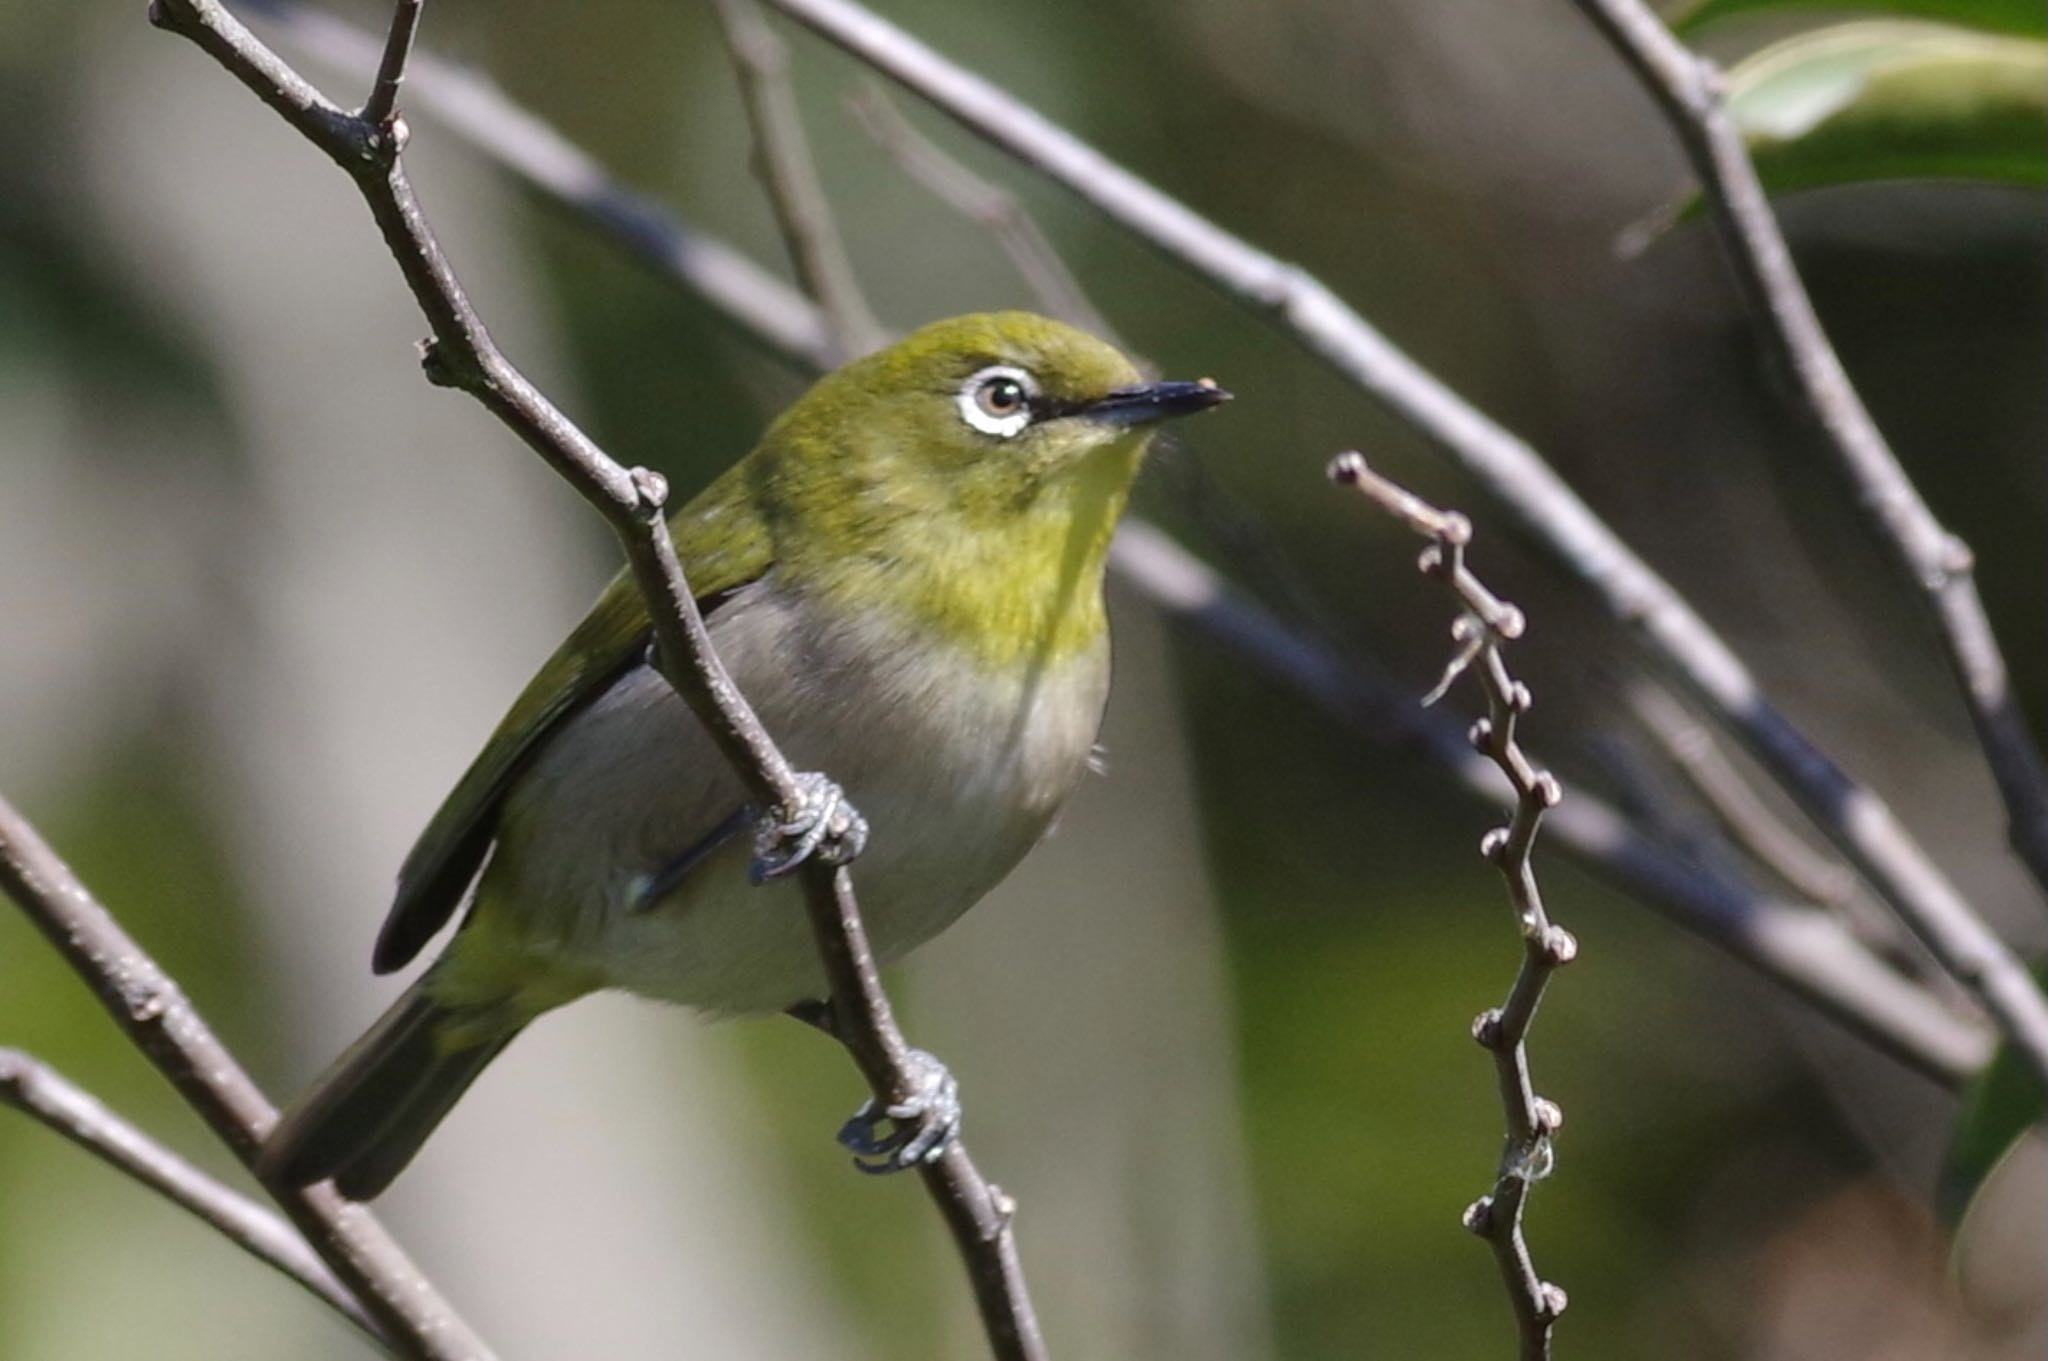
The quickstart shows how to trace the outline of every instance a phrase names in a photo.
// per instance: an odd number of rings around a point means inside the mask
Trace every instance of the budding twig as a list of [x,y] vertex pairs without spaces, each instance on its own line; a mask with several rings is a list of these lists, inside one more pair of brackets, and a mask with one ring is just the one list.
[[1370,470],[1361,455],[1346,452],[1331,463],[1329,472],[1429,540],[1419,562],[1422,573],[1446,587],[1462,608],[1451,633],[1459,648],[1425,704],[1433,703],[1468,669],[1478,678],[1489,711],[1469,729],[1470,743],[1505,775],[1517,800],[1510,821],[1482,837],[1481,852],[1504,878],[1524,946],[1523,962],[1505,1003],[1478,1016],[1473,1037],[1493,1055],[1507,1128],[1494,1188],[1466,1209],[1463,1224],[1491,1245],[1517,1319],[1523,1361],[1549,1358],[1551,1331],[1567,1303],[1564,1291],[1536,1273],[1521,1227],[1529,1185],[1549,1175],[1554,1163],[1553,1138],[1563,1122],[1560,1107],[1533,1091],[1526,1049],[1526,1036],[1551,975],[1578,953],[1575,938],[1547,916],[1531,859],[1542,817],[1562,798],[1557,778],[1534,765],[1518,743],[1517,726],[1532,704],[1529,688],[1509,675],[1502,653],[1503,645],[1521,636],[1526,622],[1520,610],[1495,596],[1463,561],[1472,526],[1463,515],[1438,509]]

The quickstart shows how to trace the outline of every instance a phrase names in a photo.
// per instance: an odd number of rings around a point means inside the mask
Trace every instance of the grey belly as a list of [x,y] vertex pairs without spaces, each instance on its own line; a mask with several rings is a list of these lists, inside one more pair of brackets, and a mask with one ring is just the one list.
[[[937,934],[997,883],[1045,832],[1082,773],[1096,735],[1108,681],[1107,646],[1021,676],[992,676],[942,641],[867,621],[822,619],[765,584],[721,610],[712,630],[722,658],[794,764],[835,777],[871,824],[870,842],[853,875],[876,953],[892,959]],[[800,889],[792,879],[756,888],[746,878],[752,835],[738,835],[705,857],[666,897],[645,902],[645,885],[725,822],[748,796],[695,718],[658,675],[643,666],[623,676],[607,693],[564,725],[507,797],[498,845],[478,892],[477,910],[515,927],[537,957],[594,982],[717,1012],[772,1011],[825,993]]]

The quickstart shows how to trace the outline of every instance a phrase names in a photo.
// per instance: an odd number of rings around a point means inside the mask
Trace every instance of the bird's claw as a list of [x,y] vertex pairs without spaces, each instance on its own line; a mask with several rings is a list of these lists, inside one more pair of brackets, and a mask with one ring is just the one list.
[[957,1139],[963,1119],[956,1080],[941,1062],[924,1051],[912,1049],[908,1054],[917,1089],[910,1099],[882,1106],[870,1099],[841,1128],[837,1140],[855,1154],[854,1166],[872,1175],[894,1173],[937,1161]]
[[794,809],[773,808],[757,823],[751,876],[756,885],[787,875],[815,854],[830,866],[848,863],[860,854],[868,837],[868,824],[837,784],[819,772],[797,773],[798,797]]

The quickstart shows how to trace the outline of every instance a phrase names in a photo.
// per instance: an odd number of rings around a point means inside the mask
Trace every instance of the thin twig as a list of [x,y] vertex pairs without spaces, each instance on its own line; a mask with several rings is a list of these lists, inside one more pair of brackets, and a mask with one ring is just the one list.
[[2007,813],[2009,842],[2040,887],[2048,891],[2048,769],[2012,688],[2008,669],[1973,579],[1974,557],[1967,545],[1937,520],[1884,438],[1834,350],[1807,293],[1742,136],[1728,110],[1722,73],[1710,62],[1690,51],[1642,0],[1574,0],[1645,86],[1664,114],[1700,180],[1702,193],[1774,358],[1792,378],[1792,390],[1804,414],[1817,426],[1838,469],[1854,489],[1863,517],[1898,570],[1925,599]]
[[[89,985],[113,1019],[244,1165],[249,1167],[276,1118],[274,1109],[177,986],[121,927],[20,814],[0,799],[0,888],[5,890]],[[492,1354],[369,1213],[324,1185],[304,1188],[269,1188],[274,1199],[402,1356],[420,1361],[488,1361]]]
[[[1728,876],[1707,874],[1656,844],[1615,810],[1581,793],[1549,818],[1550,837],[1620,888],[1755,968],[1913,1068],[1952,1088],[1981,1067],[1989,1052],[1985,1035],[1894,974],[1818,912],[1769,898]],[[816,372],[826,363],[823,316],[807,299],[724,243],[685,226],[666,209],[607,180],[596,163],[477,74],[420,54],[409,75],[408,97],[513,176],[572,214],[573,221],[609,234],[662,279],[711,304],[739,331],[804,371]],[[1454,730],[1394,699],[1394,692],[1224,583],[1216,573],[1156,528],[1128,516],[1112,548],[1111,571],[1162,610],[1213,638],[1371,740],[1413,747],[1473,798],[1497,798],[1497,775]],[[248,0],[276,20],[311,54],[349,73],[367,73],[376,58],[375,40],[342,21],[286,0]],[[630,201],[632,230],[619,229],[616,207]]]
[[989,232],[1047,313],[1105,339],[1130,352],[1089,297],[1036,220],[1012,191],[980,176],[921,133],[888,98],[879,84],[870,83],[848,100],[863,129],[907,174],[948,207]]
[[358,115],[369,126],[382,127],[395,115],[401,88],[412,52],[422,14],[423,0],[399,0],[397,5],[370,94]]
[[0,1104],[12,1106],[205,1222],[257,1260],[292,1279],[361,1329],[383,1350],[396,1351],[378,1324],[289,1224],[272,1211],[214,1179],[118,1115],[49,1066],[18,1050],[0,1048]]
[[723,38],[739,81],[755,145],[755,161],[803,291],[819,305],[837,342],[832,364],[869,352],[887,341],[862,291],[816,168],[788,74],[789,52],[752,0],[712,0]]
[[1725,835],[1794,892],[1822,906],[1838,910],[1854,898],[1857,882],[1852,870],[1834,858],[1814,849],[1767,805],[1714,740],[1712,733],[1689,713],[1678,699],[1656,683],[1641,679],[1626,688],[1628,708],[1714,816]]
[[1611,613],[1742,742],[1958,980],[1978,997],[2035,1070],[2048,1080],[2048,998],[1877,794],[1853,780],[1768,701],[1741,660],[1676,591],[1618,538],[1531,447],[1503,429],[1410,359],[1317,279],[1232,235],[1089,147],[1032,108],[851,0],[766,0],[1010,154],[1055,180],[1160,251],[1276,321],[1287,333],[1457,461],[1565,568],[1593,589]]
[[[656,639],[655,664],[708,730],[770,818],[802,803],[800,779],[720,664],[673,545],[663,511],[668,489],[659,475],[613,462],[510,363],[493,342],[436,240],[405,173],[401,152],[407,135],[402,119],[374,127],[336,107],[213,0],[155,0],[153,21],[191,39],[352,177],[433,331],[422,353],[429,380],[470,393],[567,480],[612,525],[647,603]],[[801,868],[806,904],[831,989],[835,1029],[884,1107],[913,1103],[920,1090],[917,1071],[881,986],[846,870],[814,855]],[[1011,1228],[1012,1203],[982,1178],[956,1139],[922,1174],[960,1249],[995,1355],[1010,1361],[1040,1361],[1044,1347],[1018,1264]]]
[[1470,743],[1499,769],[1515,795],[1510,822],[1485,834],[1480,849],[1505,880],[1524,947],[1523,960],[1504,1006],[1482,1013],[1473,1026],[1474,1038],[1493,1055],[1507,1129],[1494,1189],[1467,1209],[1463,1223],[1492,1247],[1517,1320],[1522,1361],[1547,1361],[1554,1324],[1566,1307],[1565,1292],[1536,1273],[1521,1227],[1530,1184],[1549,1175],[1554,1163],[1553,1139],[1563,1120],[1558,1105],[1534,1094],[1527,1057],[1526,1036],[1552,973],[1576,957],[1577,941],[1548,917],[1531,861],[1534,842],[1546,814],[1562,800],[1557,778],[1532,764],[1517,740],[1518,723],[1531,707],[1531,691],[1509,675],[1502,646],[1523,635],[1523,613],[1492,594],[1464,564],[1472,527],[1464,515],[1439,510],[1370,470],[1356,452],[1337,456],[1329,473],[1430,540],[1419,563],[1424,574],[1444,585],[1462,609],[1452,632],[1460,648],[1424,705],[1434,702],[1468,669],[1477,676],[1489,711],[1470,730]]
[[[1642,676],[1626,685],[1627,706],[1673,775],[1660,800],[1665,808],[1688,802],[1701,807],[1710,826],[1685,839],[1697,855],[1735,856],[1766,869],[1771,876],[1829,913],[1853,936],[1893,968],[1933,992],[1944,1004],[1982,1018],[1982,1006],[1943,970],[1922,942],[1865,892],[1849,868],[1816,848],[1783,820],[1719,744],[1714,735],[1672,692]],[[1646,774],[1639,766],[1630,772],[1639,778]]]

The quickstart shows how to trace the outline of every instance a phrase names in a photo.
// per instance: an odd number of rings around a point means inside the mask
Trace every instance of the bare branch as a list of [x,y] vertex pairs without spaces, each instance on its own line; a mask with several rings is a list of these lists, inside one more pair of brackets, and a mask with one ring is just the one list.
[[[432,233],[403,166],[404,123],[394,118],[387,131],[340,111],[213,0],[155,0],[152,21],[192,40],[337,163],[354,180],[433,332],[422,353],[429,380],[470,393],[576,488],[612,525],[647,603],[656,638],[655,665],[697,715],[772,820],[804,803],[804,786],[719,662],[673,546],[663,510],[668,488],[657,474],[613,462],[511,364],[493,342]],[[847,871],[813,855],[801,865],[807,908],[832,992],[834,1027],[883,1106],[912,1105],[920,1090],[913,1054],[898,1030],[871,955]],[[1018,1264],[1010,1227],[1013,1205],[982,1179],[957,1139],[922,1174],[956,1239],[996,1356],[1023,1361],[1042,1359],[1043,1346]],[[402,0],[396,23],[408,22]]]
[[288,1223],[258,1203],[225,1186],[132,1125],[50,1067],[17,1050],[0,1048],[0,1103],[12,1106],[199,1218],[256,1259],[292,1279],[366,1333],[382,1349],[397,1351],[377,1323]]
[[864,129],[905,173],[952,210],[987,230],[1003,250],[1045,312],[1130,350],[1090,299],[1038,223],[1013,192],[976,174],[918,131],[893,104],[879,85],[870,83],[848,101]]
[[1862,515],[1897,569],[1925,599],[2007,812],[2009,842],[2038,885],[2048,891],[2048,770],[2012,689],[2008,669],[1973,579],[1974,558],[1968,546],[1938,522],[1877,427],[1830,342],[1805,289],[1740,132],[1728,112],[1721,74],[1713,64],[1687,49],[1643,0],[1574,0],[1578,7],[1610,42],[1663,112],[1701,182],[1702,193],[1773,357],[1789,375],[1801,411],[1817,426],[1838,469],[1854,489]]
[[1463,1223],[1493,1248],[1518,1323],[1522,1361],[1548,1361],[1553,1326],[1567,1304],[1565,1292],[1536,1273],[1521,1227],[1529,1186],[1550,1174],[1554,1164],[1553,1138],[1564,1118],[1558,1105],[1534,1094],[1525,1041],[1550,976],[1577,956],[1577,941],[1548,917],[1531,862],[1535,838],[1546,814],[1562,800],[1557,778],[1533,765],[1517,741],[1518,722],[1531,708],[1530,689],[1510,676],[1501,649],[1524,632],[1524,615],[1486,588],[1463,562],[1472,527],[1463,515],[1439,510],[1371,470],[1356,452],[1339,455],[1329,466],[1332,479],[1350,486],[1430,541],[1419,564],[1424,574],[1444,584],[1463,610],[1452,629],[1459,656],[1425,706],[1466,669],[1475,669],[1489,712],[1470,729],[1469,741],[1505,776],[1515,798],[1509,823],[1486,833],[1480,849],[1505,880],[1524,945],[1523,960],[1505,1005],[1481,1014],[1472,1027],[1475,1039],[1493,1055],[1508,1127],[1494,1189],[1467,1209]]
[[722,34],[739,81],[755,143],[755,166],[766,188],[802,288],[821,308],[838,345],[832,364],[878,349],[887,339],[860,288],[813,159],[788,74],[788,50],[751,0],[712,0]]
[[[274,1109],[176,985],[91,895],[23,817],[0,799],[0,889],[4,889],[95,992],[112,1018],[245,1166],[251,1166],[262,1140],[276,1120]],[[269,1188],[274,1199],[388,1339],[396,1354],[419,1361],[488,1361],[491,1353],[366,1210],[343,1200],[329,1185],[304,1188]]]
[[1430,440],[1479,482],[1568,570],[1593,589],[1610,612],[1743,743],[1959,981],[1977,995],[2034,1069],[2048,1081],[2048,998],[1877,794],[1850,778],[1765,698],[1742,661],[1677,592],[1624,544],[1532,448],[1487,418],[1399,350],[1320,281],[1235,237],[1081,142],[1033,109],[851,0],[767,0],[774,6],[1062,185],[1170,257],[1276,321],[1287,333]]

